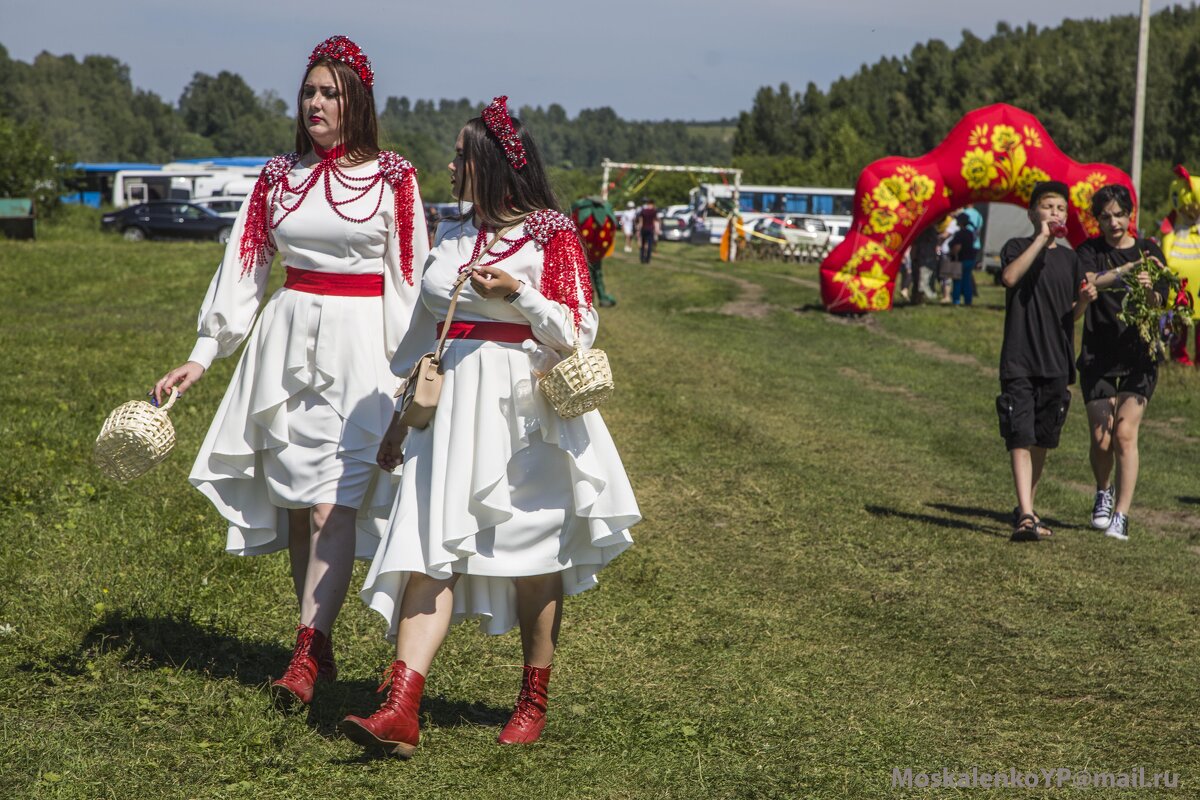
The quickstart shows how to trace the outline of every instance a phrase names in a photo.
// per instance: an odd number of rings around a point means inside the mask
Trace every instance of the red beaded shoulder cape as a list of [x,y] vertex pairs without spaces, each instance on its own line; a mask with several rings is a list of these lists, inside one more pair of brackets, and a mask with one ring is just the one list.
[[[264,167],[248,200],[249,205],[239,246],[243,278],[262,265],[269,264],[275,253],[275,244],[271,232],[288,213],[299,205],[312,187],[324,177],[326,184],[326,199],[340,216],[352,222],[364,222],[345,216],[333,201],[329,187],[329,177],[332,171],[339,171],[334,160],[323,160],[314,165],[312,176],[300,187],[291,187],[287,177],[301,158],[297,153],[290,153],[272,157]],[[416,170],[410,162],[392,151],[380,151],[378,155],[378,173],[366,179],[366,185],[356,188],[361,198],[377,184],[385,182],[392,187],[394,198],[394,215],[401,267],[405,280],[412,286],[413,260],[412,248]],[[302,192],[301,200],[290,208],[282,204],[284,190]],[[274,206],[285,210],[279,220],[274,218]],[[379,203],[382,203],[383,191],[381,185]]]
[[592,289],[587,262],[576,224],[566,215],[554,210],[544,209],[532,213],[525,219],[524,226],[527,234],[544,253],[544,261],[539,290],[544,296],[571,309],[576,325],[581,323],[581,304],[590,310],[592,301]]

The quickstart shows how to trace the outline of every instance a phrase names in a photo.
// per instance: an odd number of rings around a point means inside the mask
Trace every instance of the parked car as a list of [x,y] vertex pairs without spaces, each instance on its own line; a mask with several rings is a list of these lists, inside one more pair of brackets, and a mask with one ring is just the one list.
[[689,241],[691,236],[691,229],[692,213],[684,206],[684,210],[673,213],[665,213],[660,219],[662,230],[662,239],[669,241]]
[[810,245],[822,248],[829,243],[830,232],[823,220],[816,217],[793,214],[782,215],[768,215],[754,221],[752,230],[777,239],[782,239],[792,245]]
[[221,195],[216,196],[192,198],[190,202],[213,211],[221,216],[231,220],[235,219],[246,197],[240,196]]
[[232,230],[232,221],[207,208],[189,202],[167,201],[150,201],[103,215],[101,222],[102,229],[121,233],[127,240],[138,241],[149,238],[178,239],[208,239],[224,243],[228,241]]

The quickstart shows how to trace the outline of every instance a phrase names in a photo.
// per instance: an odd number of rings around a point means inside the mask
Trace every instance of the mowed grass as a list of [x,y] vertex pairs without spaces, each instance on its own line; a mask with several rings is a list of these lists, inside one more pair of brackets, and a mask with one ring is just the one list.
[[[234,365],[221,361],[172,413],[180,443],[167,462],[128,486],[105,481],[91,465],[91,445],[108,410],[139,395],[190,351],[196,310],[221,251],[216,245],[126,242],[65,228],[44,228],[40,243],[0,242],[0,276],[7,300],[0,335],[5,365],[0,382],[0,797],[76,798],[505,797],[586,798],[866,798],[939,793],[892,789],[891,771],[1087,769],[1178,772],[1183,797],[1197,792],[1200,534],[1200,376],[1166,368],[1142,437],[1142,474],[1129,544],[1109,541],[1086,526],[1091,498],[1083,408],[1077,396],[1059,449],[1051,455],[1038,507],[1058,531],[1053,541],[1017,546],[1006,540],[1014,493],[994,413],[1003,295],[984,284],[979,309],[919,306],[848,323],[821,313],[813,266],[717,263],[714,249],[664,245],[648,268],[620,253],[605,263],[608,284],[621,303],[602,313],[601,343],[614,363],[619,392],[604,411],[646,514],[634,547],[601,573],[601,587],[567,601],[545,737],[531,748],[502,748],[493,743],[520,681],[519,637],[483,637],[472,623],[454,628],[427,681],[421,746],[411,763],[366,757],[335,731],[341,715],[374,710],[376,686],[390,655],[381,621],[351,596],[334,632],[342,676],[319,692],[310,715],[281,716],[263,691],[290,653],[296,607],[284,555],[239,559],[223,554],[224,525],[185,477]],[[1054,797],[1118,797],[1114,790],[1063,787]],[[972,796],[1024,796],[1024,790],[975,791]]]

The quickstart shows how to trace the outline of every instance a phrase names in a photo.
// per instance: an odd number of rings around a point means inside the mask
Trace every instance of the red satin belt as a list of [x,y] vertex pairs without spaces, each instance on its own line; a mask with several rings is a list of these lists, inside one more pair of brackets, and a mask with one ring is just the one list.
[[[533,338],[532,326],[526,324],[497,322],[480,322],[456,321],[451,323],[447,337],[449,339],[471,339],[484,340],[508,343],[521,343],[525,340]],[[441,336],[444,328],[445,322],[439,322],[437,328],[437,336]]]
[[284,288],[313,294],[358,297],[382,297],[384,284],[382,274],[345,274],[301,269],[289,266],[286,269],[286,277]]

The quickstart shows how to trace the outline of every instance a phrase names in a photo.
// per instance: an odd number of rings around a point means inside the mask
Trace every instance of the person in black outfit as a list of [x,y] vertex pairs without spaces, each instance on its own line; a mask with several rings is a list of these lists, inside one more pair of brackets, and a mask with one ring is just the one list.
[[930,284],[937,275],[939,257],[938,252],[939,231],[937,222],[932,222],[914,240],[911,250],[911,260],[916,289],[912,294],[911,302],[918,304],[925,300],[934,300],[937,296]]
[[975,238],[977,234],[969,214],[961,213],[955,217],[958,229],[947,244],[950,260],[962,263],[960,277],[952,280],[952,304],[971,306],[974,294],[974,281],[972,273],[976,262]]
[[[1096,191],[1090,204],[1103,234],[1084,242],[1077,251],[1086,273],[1102,293],[1086,312],[1079,362],[1080,381],[1091,430],[1090,462],[1097,483],[1091,525],[1122,541],[1128,538],[1128,514],[1139,470],[1138,433],[1142,418],[1157,381],[1157,363],[1136,329],[1119,320],[1130,272],[1143,286],[1153,289],[1155,301],[1161,305],[1171,289],[1166,279],[1153,286],[1148,272],[1138,269],[1143,253],[1161,263],[1166,260],[1159,246],[1151,240],[1136,238],[1129,229],[1135,203],[1127,187],[1112,184]],[[1109,480],[1115,463],[1119,480],[1115,491]]]
[[1018,503],[1013,540],[1036,540],[1052,535],[1033,510],[1033,502],[1048,450],[1057,446],[1070,401],[1068,387],[1075,379],[1073,338],[1075,322],[1096,295],[1096,288],[1087,280],[1076,252],[1056,244],[1057,229],[1067,223],[1068,187],[1057,180],[1038,183],[1032,191],[1029,212],[1034,236],[1010,239],[1001,250],[1001,280],[1006,289],[1004,332],[1000,361],[1001,395],[996,399],[1001,433],[1008,447]]
[[636,227],[640,235],[641,246],[640,251],[640,261],[644,264],[650,263],[656,239],[661,231],[661,225],[658,219],[657,210],[652,200],[644,197],[643,205],[636,219]]

